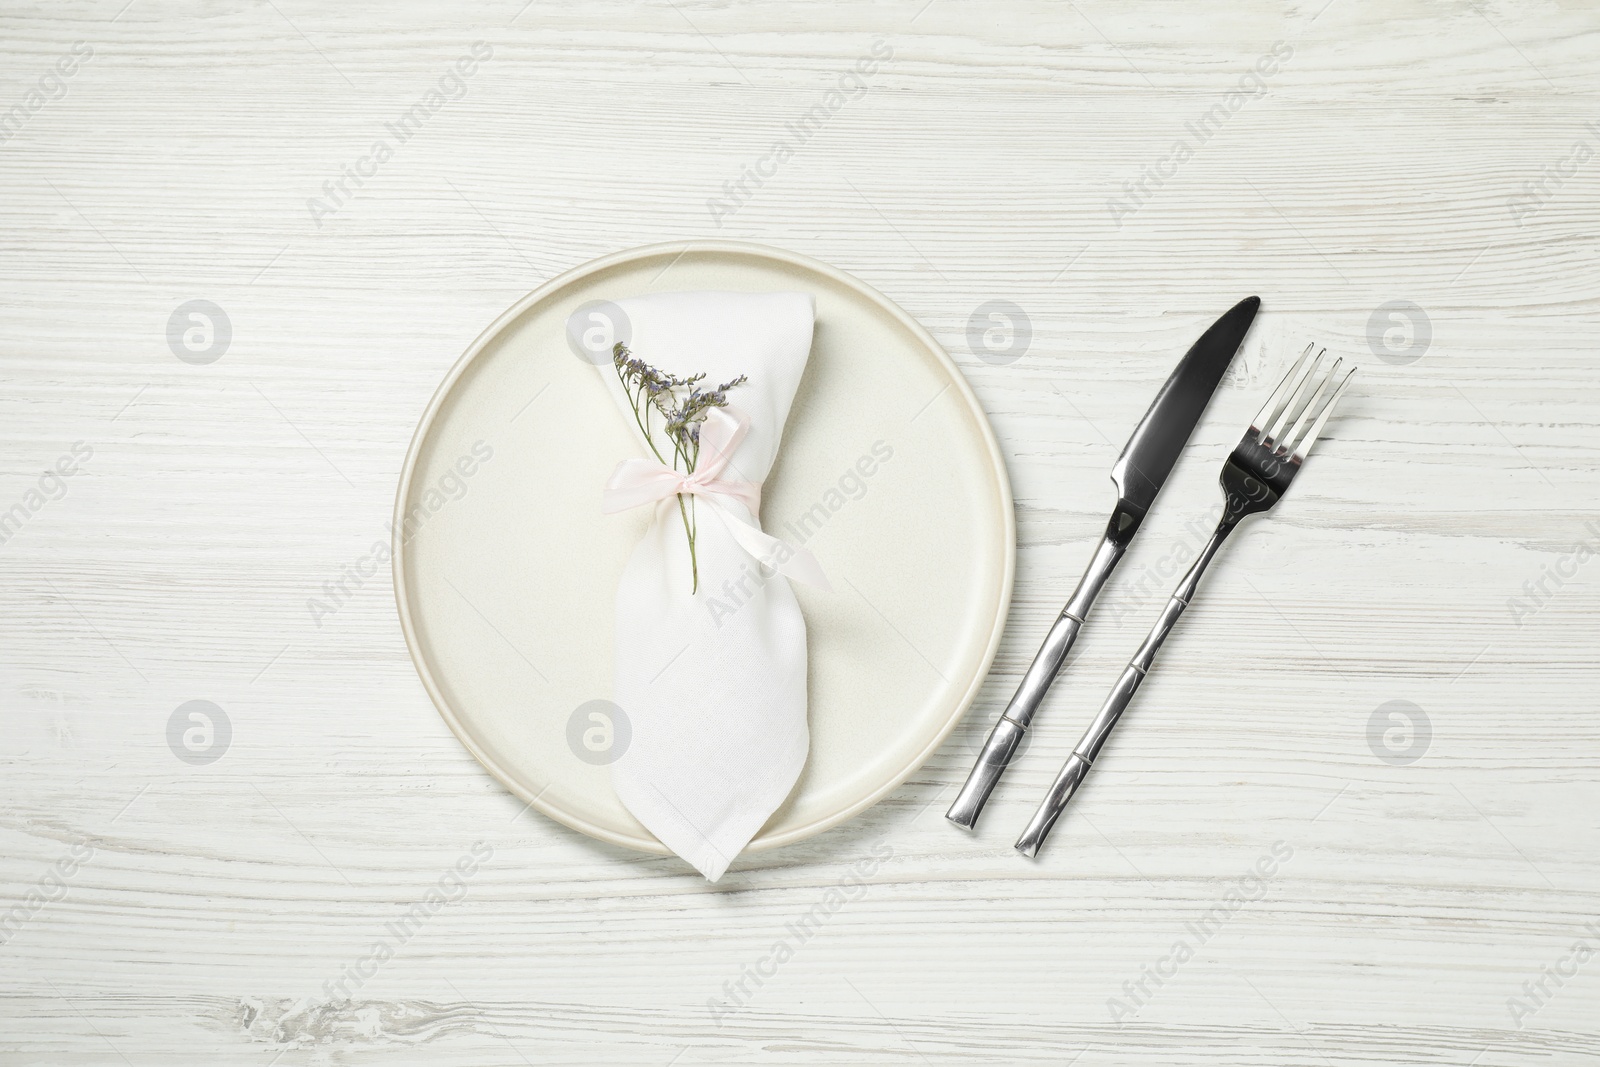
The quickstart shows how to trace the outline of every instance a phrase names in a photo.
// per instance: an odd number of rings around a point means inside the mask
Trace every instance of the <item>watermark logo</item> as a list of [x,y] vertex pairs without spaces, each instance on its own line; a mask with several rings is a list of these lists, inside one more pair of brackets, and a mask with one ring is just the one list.
[[610,765],[625,754],[631,741],[631,726],[628,717],[622,708],[610,700],[598,699],[588,701],[578,706],[569,717],[566,733],[569,748],[578,759],[592,765]]
[[1372,312],[1367,323],[1366,336],[1369,348],[1375,356],[1393,365],[1402,366],[1416,362],[1428,351],[1432,340],[1431,321],[1425,310],[1415,303],[1407,300],[1393,300],[1381,305]]
[[566,322],[566,335],[569,348],[581,359],[596,366],[607,366],[612,363],[614,346],[619,343],[626,345],[632,341],[631,323],[624,310],[615,303],[605,300],[594,300],[583,304],[569,316]]
[[1398,699],[1386,702],[1374,710],[1369,718],[1366,730],[1368,745],[1374,756],[1384,763],[1396,766],[1410,765],[1423,758],[1431,744],[1432,733],[1431,722],[1423,709],[1410,701]]
[[973,355],[992,365],[1005,366],[1022,357],[1030,348],[1033,332],[1030,318],[1020,306],[1008,300],[995,299],[978,306],[969,317],[966,328],[967,344]]
[[166,331],[169,348],[177,358],[193,365],[207,365],[220,359],[231,343],[232,332],[231,321],[222,307],[207,299],[193,299],[179,305],[169,316]]
[[214,763],[225,755],[231,744],[232,736],[231,722],[225,711],[215,703],[204,700],[191,700],[177,707],[169,717],[166,733],[169,748],[177,758],[191,765],[202,766]]

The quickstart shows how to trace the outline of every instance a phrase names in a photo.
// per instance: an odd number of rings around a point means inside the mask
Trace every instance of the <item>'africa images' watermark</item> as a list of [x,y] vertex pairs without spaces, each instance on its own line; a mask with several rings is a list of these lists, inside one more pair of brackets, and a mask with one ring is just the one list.
[[720,229],[724,218],[734,214],[753,197],[755,192],[804,146],[819,129],[848,102],[864,96],[870,88],[866,80],[876,74],[882,65],[893,61],[894,49],[884,38],[877,38],[868,53],[857,60],[853,67],[838,76],[835,87],[826,91],[819,101],[794,120],[783,125],[786,135],[773,142],[767,152],[745,167],[738,178],[724,182],[721,196],[707,199],[706,206],[712,222]]
[[1207,543],[1216,525],[1226,510],[1225,504],[1219,501],[1196,516],[1190,518],[1183,527],[1184,535],[1175,540],[1163,554],[1150,563],[1140,563],[1134,572],[1138,575],[1125,595],[1107,607],[1105,612],[1119,629],[1124,619],[1136,613],[1153,598],[1166,596],[1171,584],[1192,562],[1200,547]]
[[1600,123],[1592,120],[1584,124],[1584,129],[1594,136],[1594,143],[1587,137],[1574,143],[1563,157],[1542,167],[1539,178],[1523,182],[1521,191],[1507,198],[1506,206],[1514,222],[1521,227],[1527,219],[1542,209],[1596,154],[1595,144],[1600,142]]
[[738,977],[724,982],[721,991],[724,997],[708,997],[705,1008],[719,1028],[727,1016],[748,1006],[762,987],[777,974],[781,967],[795,956],[798,949],[818,934],[824,925],[848,903],[863,898],[869,890],[869,881],[895,854],[893,847],[884,842],[876,842],[870,848],[870,855],[851,863],[849,872],[837,885],[828,887],[819,899],[800,915],[784,925],[784,934],[763,955],[742,967]]
[[[1523,596],[1512,596],[1507,599],[1507,608],[1518,629],[1522,628],[1525,619],[1539,612],[1567,582],[1576,577],[1581,567],[1600,553],[1600,541],[1578,540],[1571,549],[1561,555],[1552,563],[1546,564],[1538,578],[1525,580],[1522,586]],[[1592,519],[1585,524],[1586,531],[1600,539],[1600,525]]]
[[1151,1001],[1159,988],[1177,975],[1182,965],[1192,958],[1244,907],[1265,897],[1269,880],[1294,856],[1294,848],[1280,839],[1260,856],[1247,872],[1235,880],[1218,900],[1197,920],[1184,923],[1185,935],[1176,939],[1168,952],[1153,962],[1141,966],[1139,978],[1126,980],[1122,986],[1123,997],[1111,996],[1106,1004],[1112,1021],[1121,1027]]
[[1175,142],[1167,153],[1141,169],[1138,180],[1123,182],[1123,196],[1107,198],[1106,207],[1117,228],[1121,229],[1125,218],[1138,210],[1202,147],[1250,100],[1266,93],[1266,79],[1275,75],[1294,54],[1294,48],[1285,41],[1278,41],[1256,61],[1252,68],[1239,78],[1235,87],[1219,102],[1185,125],[1188,136]]
[[[783,529],[796,547],[806,545],[849,501],[862,499],[868,491],[868,482],[894,455],[893,447],[880,439],[871,446],[870,454],[862,454],[815,503],[792,520],[783,523]],[[780,541],[770,558],[743,562],[738,577],[725,580],[721,589],[709,591],[703,601],[717,630],[753,598],[760,589],[778,573],[778,568],[789,559],[792,552],[789,541]]]
[[59,859],[27,891],[19,902],[0,914],[0,945],[9,942],[21,928],[46,906],[65,897],[70,889],[70,881],[93,856],[96,850],[87,840],[71,846],[69,853]]
[[[493,447],[480,439],[437,479],[436,484],[427,488],[403,515],[399,534],[401,545],[408,545],[429,520],[449,503],[464,498],[469,490],[469,481],[494,455]],[[307,598],[306,607],[316,628],[322,628],[325,620],[345,606],[364,585],[390,564],[392,557],[390,542],[382,539],[373,542],[365,553],[343,566],[337,575],[321,584],[322,597]],[[392,521],[385,527],[393,536],[395,527]]]
[[81,63],[87,63],[95,54],[92,45],[85,41],[76,41],[69,52],[59,57],[53,66],[38,78],[33,86],[26,91],[19,102],[0,114],[0,144],[4,144],[17,136],[34,115],[50,103],[64,98],[68,91],[67,81],[77,73]]
[[426,123],[449,104],[464,98],[468,92],[467,80],[476,73],[480,64],[493,57],[493,46],[482,40],[473,43],[468,53],[458,58],[432,88],[392,122],[383,123],[385,131],[373,141],[368,151],[353,162],[341,165],[339,177],[326,180],[322,186],[322,195],[308,198],[306,204],[312,220],[319,229],[325,218],[334,214],[355,197],[355,191],[377,174],[379,168],[393,158],[397,149],[422,130]]
[[321,989],[330,1000],[348,1000],[412,939],[427,921],[445,907],[458,902],[466,896],[469,880],[495,855],[493,846],[481,841],[476,843],[439,877],[423,897],[413,903],[398,918],[384,925],[384,935],[372,944],[366,952],[342,970],[339,977],[325,981]]
[[[1522,995],[1508,998],[1507,1005],[1513,1023],[1519,1029],[1524,1027],[1527,1019],[1538,1013],[1569,980],[1577,976],[1582,966],[1595,956],[1596,950],[1587,938],[1580,938],[1561,956],[1552,963],[1542,968],[1536,978],[1525,980],[1521,987]],[[1588,934],[1600,941],[1600,923],[1589,921],[1584,928]]]
[[8,543],[36,515],[49,503],[63,499],[70,489],[66,480],[80,472],[80,464],[93,457],[94,449],[84,441],[78,441],[72,445],[70,451],[58,457],[54,465],[41,474],[35,486],[26,490],[18,500],[0,514],[0,545]]

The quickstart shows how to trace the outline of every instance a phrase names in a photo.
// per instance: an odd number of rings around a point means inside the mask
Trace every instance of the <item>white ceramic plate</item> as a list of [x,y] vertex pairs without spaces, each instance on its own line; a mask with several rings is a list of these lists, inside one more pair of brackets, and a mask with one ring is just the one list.
[[646,527],[649,509],[605,517],[599,507],[602,483],[634,445],[594,366],[569,349],[564,324],[585,303],[657,291],[800,290],[815,294],[818,315],[811,358],[763,497],[762,522],[774,535],[820,502],[829,518],[805,540],[833,581],[832,594],[795,586],[808,627],[811,753],[796,789],[748,847],[772,848],[814,835],[866,809],[907,778],[946,738],[981,687],[1007,616],[1014,566],[1014,514],[1004,462],[984,415],[958,369],[928,333],[885,296],[840,271],[798,255],[742,242],[693,242],[640,248],[599,259],[556,278],[515,304],[472,344],[443,381],[418,427],[401,476],[395,517],[394,575],[400,618],[420,678],[452,730],[493,775],[539,811],[593,837],[657,854],[667,851],[619,804],[610,782],[603,736],[578,708],[611,692],[613,593],[626,558]]

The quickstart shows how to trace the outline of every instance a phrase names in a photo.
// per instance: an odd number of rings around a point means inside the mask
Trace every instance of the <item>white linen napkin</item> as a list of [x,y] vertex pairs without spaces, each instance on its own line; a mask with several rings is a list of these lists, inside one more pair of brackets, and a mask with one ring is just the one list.
[[[610,362],[597,367],[646,458],[626,460],[606,488],[608,511],[655,499],[652,522],[624,570],[616,594],[614,698],[632,729],[631,744],[612,766],[613,785],[628,810],[662,842],[714,882],[792,790],[808,753],[806,636],[804,622],[785,573],[825,583],[810,554],[759,533],[757,488],[771,469],[790,407],[809,355],[815,314],[813,297],[803,293],[694,292],[653,294],[614,301],[628,319],[632,357],[679,378],[705,372],[709,388],[745,374],[747,381],[728,392],[728,409],[714,409],[701,429],[700,481],[715,466],[723,483],[745,483],[742,494],[722,491],[693,496],[699,587],[691,594],[691,562],[676,492],[659,496],[679,476],[666,474],[645,444],[627,394]],[[718,442],[731,441],[725,468],[717,460]],[[671,459],[656,417],[657,447]]]

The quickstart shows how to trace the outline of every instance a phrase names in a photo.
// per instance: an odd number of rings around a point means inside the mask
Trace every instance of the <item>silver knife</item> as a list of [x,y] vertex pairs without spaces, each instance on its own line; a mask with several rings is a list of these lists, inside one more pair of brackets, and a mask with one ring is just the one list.
[[991,732],[965,784],[947,814],[949,821],[971,830],[989,796],[1018,749],[1044,697],[1061,668],[1096,597],[1129,546],[1257,314],[1260,298],[1253,296],[1240,302],[1217,320],[1190,349],[1165,382],[1111,470],[1111,478],[1119,491],[1115,510],[1083,576],[1044,641],[1011,700]]

